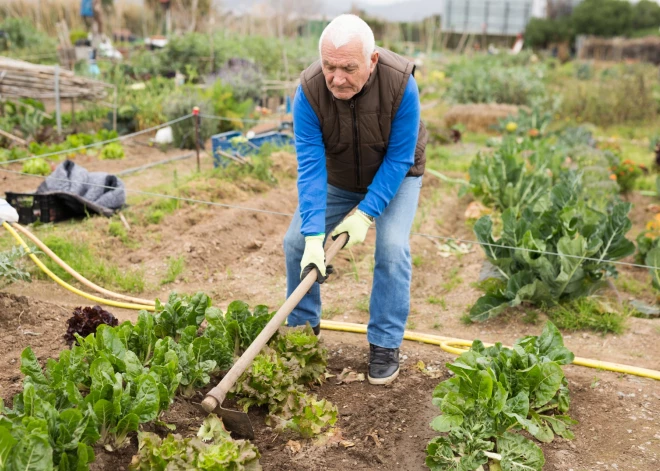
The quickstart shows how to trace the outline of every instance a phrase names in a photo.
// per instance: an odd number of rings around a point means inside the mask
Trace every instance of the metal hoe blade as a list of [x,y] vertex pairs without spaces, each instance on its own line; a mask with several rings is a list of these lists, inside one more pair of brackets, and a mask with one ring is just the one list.
[[247,439],[254,439],[254,431],[251,422],[247,413],[239,411],[228,409],[218,406],[215,410],[215,412],[222,420],[227,430]]

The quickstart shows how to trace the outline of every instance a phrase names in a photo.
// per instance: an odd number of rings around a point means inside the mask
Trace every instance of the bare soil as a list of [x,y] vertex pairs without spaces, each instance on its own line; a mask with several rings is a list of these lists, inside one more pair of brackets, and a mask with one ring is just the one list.
[[[165,299],[170,291],[189,292],[206,291],[221,308],[236,298],[275,309],[284,301],[286,278],[281,243],[290,219],[286,217],[218,207],[185,205],[158,225],[132,228],[130,234],[140,243],[130,247],[106,235],[107,223],[100,217],[70,237],[99,241],[100,247],[124,269],[145,269],[147,289],[140,297]],[[431,402],[431,391],[442,378],[430,379],[413,366],[418,359],[442,365],[453,357],[434,347],[405,342],[401,352],[407,356],[400,379],[391,387],[379,388],[363,383],[336,385],[332,378],[316,392],[339,407],[338,432],[324,444],[298,440],[302,449],[295,453],[286,444],[292,437],[275,433],[263,425],[264,411],[253,412],[264,470],[327,470],[353,467],[358,469],[423,470],[424,447],[434,432],[427,425],[437,413]],[[572,366],[566,369],[572,393],[571,415],[578,420],[575,441],[558,440],[544,447],[548,470],[660,470],[660,383],[641,378]],[[466,325],[460,320],[482,293],[476,286],[484,258],[480,248],[472,245],[468,254],[444,257],[440,240],[422,236],[411,236],[411,251],[415,258],[409,330],[509,344],[521,336],[539,333],[546,318],[541,311],[536,320],[524,317],[524,308],[484,323]],[[6,400],[20,389],[19,353],[30,344],[42,362],[66,347],[61,339],[69,312],[86,301],[46,280],[9,285],[0,296],[0,396]],[[660,320],[629,318],[624,334],[603,336],[589,332],[564,332],[565,343],[577,356],[660,369]],[[366,242],[350,252],[341,252],[334,264],[338,272],[323,286],[324,318],[359,323],[367,323],[375,237],[371,233]],[[284,154],[276,157],[279,184],[272,188],[252,182],[218,180],[206,193],[219,202],[292,214],[297,203],[294,155]],[[424,184],[414,232],[472,240],[474,236],[463,215],[470,199],[458,199],[455,189],[427,175]],[[348,366],[364,373],[368,348],[364,338],[351,333],[323,333],[332,354],[329,369],[335,375]],[[126,176],[127,187],[144,190],[171,181],[175,169],[180,177],[194,172],[194,158]],[[187,152],[171,151],[164,155],[154,148],[129,148],[127,160],[108,163],[90,159],[83,164],[91,170],[118,171]],[[181,434],[194,433],[203,418],[193,403],[178,401],[167,416]],[[642,288],[635,293],[620,292],[624,300],[630,297],[656,302],[646,270],[621,268],[621,275],[637,281]],[[652,200],[635,195],[632,216],[634,228],[628,236],[632,239],[653,215],[646,210]],[[187,268],[172,285],[159,285],[168,256],[184,256]],[[118,456],[99,450],[96,469],[126,468],[136,444]],[[0,174],[0,190],[35,189],[40,180]],[[110,308],[120,320],[136,318],[136,312]],[[57,226],[35,228],[35,232],[59,230]],[[211,168],[210,158],[203,155],[202,168]],[[355,445],[347,448],[339,444],[338,436]]]
[[[261,463],[266,471],[343,469],[416,470],[424,469],[425,446],[434,435],[428,424],[439,413],[431,401],[433,388],[449,374],[442,366],[454,358],[436,347],[405,341],[401,350],[403,357],[401,376],[394,384],[384,387],[371,386],[366,381],[338,385],[335,376],[314,389],[314,393],[333,402],[339,409],[339,419],[334,430],[314,440],[302,440],[288,433],[280,434],[264,425],[265,410],[255,409],[249,413],[256,432],[255,443],[262,454]],[[576,440],[556,439],[552,444],[542,445],[547,461],[546,470],[654,470],[660,468],[660,383],[653,380],[569,366],[566,370],[571,392],[571,416],[580,422],[574,427]],[[21,350],[30,344],[42,363],[66,347],[63,341],[65,312],[70,307],[7,294],[0,294],[0,323],[3,349],[0,360],[0,395],[6,400],[19,391],[22,378],[19,369]],[[346,367],[365,374],[368,347],[362,335],[336,332],[323,332],[323,340],[330,351],[328,371],[337,376]],[[199,407],[202,392],[191,400],[178,399],[162,419],[177,426],[177,433],[188,436],[196,432],[204,417]],[[96,448],[97,459],[91,468],[96,471],[127,469],[133,454],[137,452],[137,439],[133,438],[129,447],[112,454],[100,447]],[[415,367],[420,360],[440,371],[441,377],[431,378]],[[167,430],[149,425],[145,429],[165,435]]]

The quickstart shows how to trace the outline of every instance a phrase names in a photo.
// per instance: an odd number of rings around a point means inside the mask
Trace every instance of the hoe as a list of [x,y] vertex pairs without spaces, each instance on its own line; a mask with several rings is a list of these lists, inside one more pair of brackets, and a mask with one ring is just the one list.
[[[283,323],[288,316],[316,281],[316,271],[312,270],[301,282],[296,289],[280,308],[258,336],[222,379],[219,384],[207,393],[206,397],[202,402],[203,409],[208,413],[214,412],[222,419],[225,426],[229,431],[250,439],[254,438],[254,431],[247,413],[235,410],[223,408],[222,404],[228,392],[240,376],[250,365],[254,359]],[[326,263],[330,262],[347,241],[347,235],[342,233],[326,252]]]

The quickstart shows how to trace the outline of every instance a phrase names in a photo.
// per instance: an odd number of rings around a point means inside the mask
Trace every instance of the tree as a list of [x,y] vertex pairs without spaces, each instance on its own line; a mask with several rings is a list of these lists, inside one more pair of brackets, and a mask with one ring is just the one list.
[[552,43],[556,43],[570,40],[573,35],[569,18],[565,17],[561,17],[557,19],[552,19],[532,18],[527,25],[524,36],[527,44],[534,48],[546,48]]
[[608,37],[628,35],[632,29],[633,7],[627,0],[585,0],[574,8],[571,18],[575,33]]
[[632,26],[635,31],[645,29],[656,28],[660,27],[660,5],[650,0],[642,0],[633,6]]

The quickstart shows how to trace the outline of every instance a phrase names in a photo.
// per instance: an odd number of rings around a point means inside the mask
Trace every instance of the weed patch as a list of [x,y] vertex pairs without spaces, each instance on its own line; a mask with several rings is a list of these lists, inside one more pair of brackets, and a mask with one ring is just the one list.
[[601,302],[593,298],[582,298],[549,310],[548,315],[559,329],[572,331],[585,330],[589,330],[604,334],[609,333],[619,334],[623,333],[629,313],[625,309],[620,312],[605,302]]
[[161,281],[161,285],[169,284],[175,281],[180,274],[184,271],[185,267],[185,259],[183,255],[177,257],[169,257],[167,263],[167,271],[165,277]]
[[[75,242],[56,235],[50,235],[43,239],[44,243],[63,260],[76,271],[89,280],[101,285],[119,288],[123,291],[138,293],[143,292],[145,287],[144,274],[141,270],[128,270],[102,258],[90,248],[89,244]],[[44,257],[43,261],[47,267],[63,280],[69,282],[73,280],[72,276],[49,258]],[[39,271],[35,274],[36,278],[45,279],[46,275]]]

